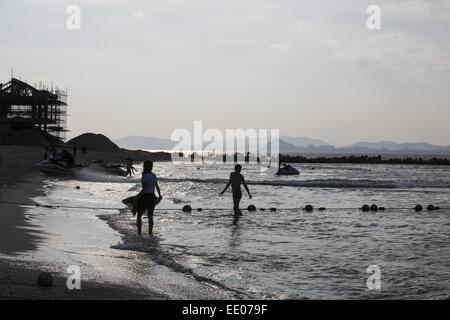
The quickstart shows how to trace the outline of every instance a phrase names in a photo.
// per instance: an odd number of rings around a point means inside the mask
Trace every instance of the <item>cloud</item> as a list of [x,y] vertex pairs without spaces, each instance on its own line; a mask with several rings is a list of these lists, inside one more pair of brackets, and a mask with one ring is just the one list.
[[132,15],[136,18],[143,20],[147,18],[147,14],[143,11],[139,9],[135,9],[135,10],[130,11],[131,15]]
[[289,50],[293,48],[294,46],[292,42],[282,42],[278,43],[273,43],[268,46],[268,51],[279,52],[284,52]]
[[315,29],[312,24],[306,21],[301,20],[297,20],[296,22],[291,25],[291,28],[295,30],[301,34],[310,34],[315,31]]
[[434,45],[420,44],[401,33],[393,33],[389,34],[377,34],[338,51],[333,57],[339,61],[364,67],[381,66],[403,72],[408,73],[448,73],[450,70],[450,55],[449,46],[445,47],[441,47]]
[[413,11],[414,13],[419,14],[430,14],[432,11],[432,6],[431,2],[427,1],[419,0],[409,0],[405,2]]

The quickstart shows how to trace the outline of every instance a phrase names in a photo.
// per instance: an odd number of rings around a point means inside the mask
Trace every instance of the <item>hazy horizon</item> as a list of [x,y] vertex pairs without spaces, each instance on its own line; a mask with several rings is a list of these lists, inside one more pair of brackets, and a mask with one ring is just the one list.
[[[69,138],[88,132],[105,134],[113,140],[127,136],[144,136],[168,138],[174,129],[185,128],[192,130],[194,120],[202,120],[205,128],[243,128],[280,129],[280,135],[319,139],[337,146],[343,146],[362,141],[423,142],[445,146],[450,145],[450,90],[450,0],[348,1],[338,0],[322,1],[264,0],[220,1],[216,0],[126,1],[4,0],[0,4],[0,82],[8,81],[12,67],[15,76],[32,84],[39,81],[69,89]],[[81,30],[70,30],[66,27],[67,7],[74,4],[81,8]],[[366,8],[373,3],[381,8],[381,30],[368,30]]]
[[[384,142],[389,143],[391,142],[400,144],[415,143],[427,143],[429,142],[421,141],[404,141],[382,140],[372,141],[362,140],[354,141],[348,144],[342,145],[336,145],[329,142],[321,139],[317,139],[314,137],[294,136],[290,136],[280,135],[280,139],[283,140],[284,137],[297,138],[303,138],[321,141],[325,143],[329,143],[329,145],[337,147],[346,147],[354,144],[363,143],[382,143]],[[122,139],[134,137],[139,138],[148,138],[165,139],[170,140],[170,136],[166,137],[167,136],[152,136],[132,135],[126,135],[128,136],[123,136],[116,138],[112,138],[108,136],[112,141],[116,141]],[[446,145],[432,144],[435,145],[446,147],[450,145]],[[293,144],[292,142],[288,142],[288,143]],[[94,132],[89,132],[92,133],[96,133]]]

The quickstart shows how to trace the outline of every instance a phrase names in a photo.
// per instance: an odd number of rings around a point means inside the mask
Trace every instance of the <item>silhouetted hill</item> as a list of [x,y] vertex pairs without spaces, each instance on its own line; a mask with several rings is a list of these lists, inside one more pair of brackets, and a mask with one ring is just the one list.
[[330,146],[332,145],[324,141],[318,139],[314,139],[306,137],[296,137],[280,136],[280,139],[283,140],[288,143],[298,147],[302,147],[315,146],[315,147],[320,146]]
[[120,152],[120,148],[108,138],[101,134],[88,133],[84,133],[79,136],[72,139],[67,142],[68,145],[72,145],[76,143],[78,148],[83,148],[81,147],[86,146],[88,150],[94,151],[111,152]]
[[[304,137],[293,137],[281,136],[279,143],[279,149],[281,153],[299,153],[328,154],[394,154],[403,155],[424,154],[428,155],[433,154],[450,154],[450,146],[441,146],[424,143],[397,143],[388,141],[374,142],[360,142],[344,147],[338,148],[323,141]],[[116,143],[123,148],[138,150],[172,150],[178,143],[167,139],[148,137],[130,136],[116,140]],[[191,146],[184,146],[179,149],[186,150],[190,150]],[[242,147],[242,142],[237,146]],[[270,148],[270,142],[267,147]]]
[[152,137],[136,136],[129,136],[121,138],[114,141],[122,148],[133,150],[171,150],[177,143],[168,139],[156,138]]
[[377,150],[388,150],[395,151],[406,150],[406,149],[410,150],[433,151],[450,151],[450,146],[443,146],[435,145],[427,143],[398,143],[389,141],[369,142],[363,141],[344,147],[349,149],[356,148],[363,148]]
[[[130,136],[122,138],[115,140],[115,141],[120,147],[132,150],[171,150],[179,143],[166,139],[150,137],[136,136]],[[299,148],[293,144],[287,142],[280,138],[279,147],[282,152],[296,152]],[[180,148],[186,150],[190,150],[192,147],[187,145]],[[270,149],[270,142],[269,144],[268,144]]]

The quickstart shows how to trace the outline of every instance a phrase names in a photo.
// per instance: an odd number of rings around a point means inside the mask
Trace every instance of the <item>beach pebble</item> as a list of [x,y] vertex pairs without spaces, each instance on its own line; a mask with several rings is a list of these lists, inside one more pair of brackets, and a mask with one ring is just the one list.
[[38,277],[38,285],[44,287],[52,287],[53,285],[53,279],[52,275],[48,272],[41,272]]

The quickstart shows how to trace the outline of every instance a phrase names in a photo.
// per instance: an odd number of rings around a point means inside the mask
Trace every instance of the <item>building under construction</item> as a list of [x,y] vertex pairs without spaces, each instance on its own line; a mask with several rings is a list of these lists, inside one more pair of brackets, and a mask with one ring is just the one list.
[[53,87],[49,88],[44,88],[41,84],[39,89],[38,89],[22,81],[12,77],[9,82],[5,84],[0,84],[0,125],[6,125],[11,128],[16,130],[29,129],[37,129],[45,134],[49,134],[60,139],[64,140],[66,131],[67,105],[67,96],[66,92]]

